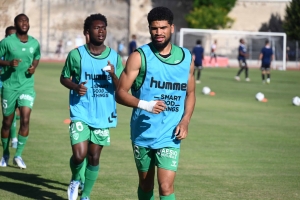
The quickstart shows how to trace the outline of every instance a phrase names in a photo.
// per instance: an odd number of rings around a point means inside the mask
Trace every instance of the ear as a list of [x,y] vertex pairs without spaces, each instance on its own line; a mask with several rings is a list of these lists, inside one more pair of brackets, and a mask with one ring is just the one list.
[[174,33],[175,27],[173,23],[171,26],[171,33]]

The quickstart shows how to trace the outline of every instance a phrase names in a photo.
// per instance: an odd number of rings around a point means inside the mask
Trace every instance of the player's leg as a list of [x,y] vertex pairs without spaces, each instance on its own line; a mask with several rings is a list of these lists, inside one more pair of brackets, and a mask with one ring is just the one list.
[[21,107],[20,108],[20,116],[21,114],[20,126],[18,136],[18,143],[16,151],[14,157],[14,164],[19,166],[20,168],[24,169],[26,168],[26,164],[24,162],[22,158],[22,154],[26,145],[28,139],[29,131],[29,125],[31,110],[31,108],[23,106]]
[[4,116],[3,114],[2,126],[1,131],[1,140],[3,149],[2,156],[0,163],[1,168],[2,167],[6,167],[8,164],[9,159],[10,155],[9,146],[10,137],[9,136],[10,128],[9,128],[11,125],[14,117],[14,113],[13,113],[8,116]]
[[3,115],[1,131],[1,139],[3,150],[3,156],[0,162],[0,166],[5,167],[8,165],[9,155],[10,157],[9,146],[9,142],[10,138],[9,136],[10,132],[10,128],[14,117],[14,113],[17,100],[18,96],[18,92],[12,91],[8,91],[4,89],[2,89],[2,95],[1,93],[2,101],[2,111]]
[[99,161],[103,146],[99,146],[98,144],[89,143],[88,149],[87,164],[85,171],[85,178],[84,187],[82,193],[82,197],[80,198],[89,198],[94,185],[98,177],[99,172],[100,170],[100,166]]
[[266,68],[267,80],[268,85],[270,82],[270,75],[271,77],[270,72],[271,69],[269,64]]
[[199,75],[200,71],[199,66],[195,66],[194,75],[195,73],[196,79],[196,83],[199,84],[200,82],[200,73]]
[[237,75],[235,77],[236,80],[239,81],[240,81],[240,77],[239,77],[241,73],[244,69],[244,64],[242,60],[238,60],[240,69],[239,70],[237,73]]
[[17,143],[18,141],[16,135],[16,120],[17,114],[15,111],[15,113],[12,124],[10,129],[10,133],[11,143],[12,148],[17,148]]
[[217,57],[216,53],[214,53],[215,65],[215,67],[218,67]]
[[100,157],[102,150],[104,146],[110,146],[110,136],[109,129],[91,129],[90,141],[88,149],[88,153],[87,158],[88,161],[85,172],[85,178],[84,187],[82,193],[82,199],[87,198],[89,198],[94,185],[98,177],[98,176],[100,169]]
[[83,167],[84,169],[85,167],[85,163],[84,161],[87,155],[88,149],[88,142],[90,135],[90,129],[88,125],[81,121],[72,121],[70,125],[69,131],[71,144],[72,146],[72,155],[70,159],[70,167],[72,174],[72,176],[70,184],[67,191],[69,200],[76,200],[78,196],[78,189],[80,185],[80,179],[81,181],[80,173]]
[[248,68],[246,60],[244,60],[245,76],[245,80],[248,81],[250,81],[249,74],[249,68]]
[[262,82],[265,83],[265,76],[266,70],[265,72],[265,67],[262,63],[261,70],[261,72]]
[[155,152],[157,151],[147,148],[132,144],[133,150],[133,152],[139,178],[139,183],[137,192],[139,200],[154,200],[154,191],[153,193],[154,187],[155,166]]
[[157,175],[158,182],[159,186],[160,199],[165,200],[175,200],[174,187],[174,182],[179,161],[180,149],[178,148],[172,148],[166,147],[168,148],[162,148],[157,150],[156,159],[156,164],[158,168]]
[[16,152],[14,158],[14,164],[18,165],[21,168],[25,169],[27,167],[26,166],[22,158],[22,154],[26,145],[28,138],[29,133],[29,129],[30,117],[34,102],[35,97],[36,95],[34,89],[27,89],[29,90],[21,91],[18,96],[17,102],[20,112],[20,126],[18,134],[18,143]]

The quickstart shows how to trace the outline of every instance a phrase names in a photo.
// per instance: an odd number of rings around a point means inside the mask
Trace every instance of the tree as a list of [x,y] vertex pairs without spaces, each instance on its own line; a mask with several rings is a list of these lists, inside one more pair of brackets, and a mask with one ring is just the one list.
[[293,40],[300,41],[300,5],[299,0],[292,0],[292,1],[286,8],[285,18],[283,23],[283,27],[285,31],[289,38]]
[[236,0],[194,0],[193,6],[193,10],[188,14],[187,14],[185,18],[189,26],[189,27],[193,28],[214,29],[227,28],[231,27],[231,26],[234,21],[234,20],[227,16],[231,9],[235,4]]

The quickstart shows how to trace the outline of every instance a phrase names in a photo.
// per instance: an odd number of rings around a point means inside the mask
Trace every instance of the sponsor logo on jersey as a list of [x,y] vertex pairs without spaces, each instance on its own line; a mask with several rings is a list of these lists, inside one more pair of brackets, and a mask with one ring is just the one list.
[[170,82],[159,81],[154,79],[154,77],[151,77],[150,86],[152,88],[165,89],[169,90],[173,90],[186,91],[187,89],[187,85],[186,83]]

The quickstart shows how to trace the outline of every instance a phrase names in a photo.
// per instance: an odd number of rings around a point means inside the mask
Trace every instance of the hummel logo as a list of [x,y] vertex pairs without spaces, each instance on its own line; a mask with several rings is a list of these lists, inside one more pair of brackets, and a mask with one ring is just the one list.
[[23,145],[25,143],[22,142],[18,142],[18,144]]

